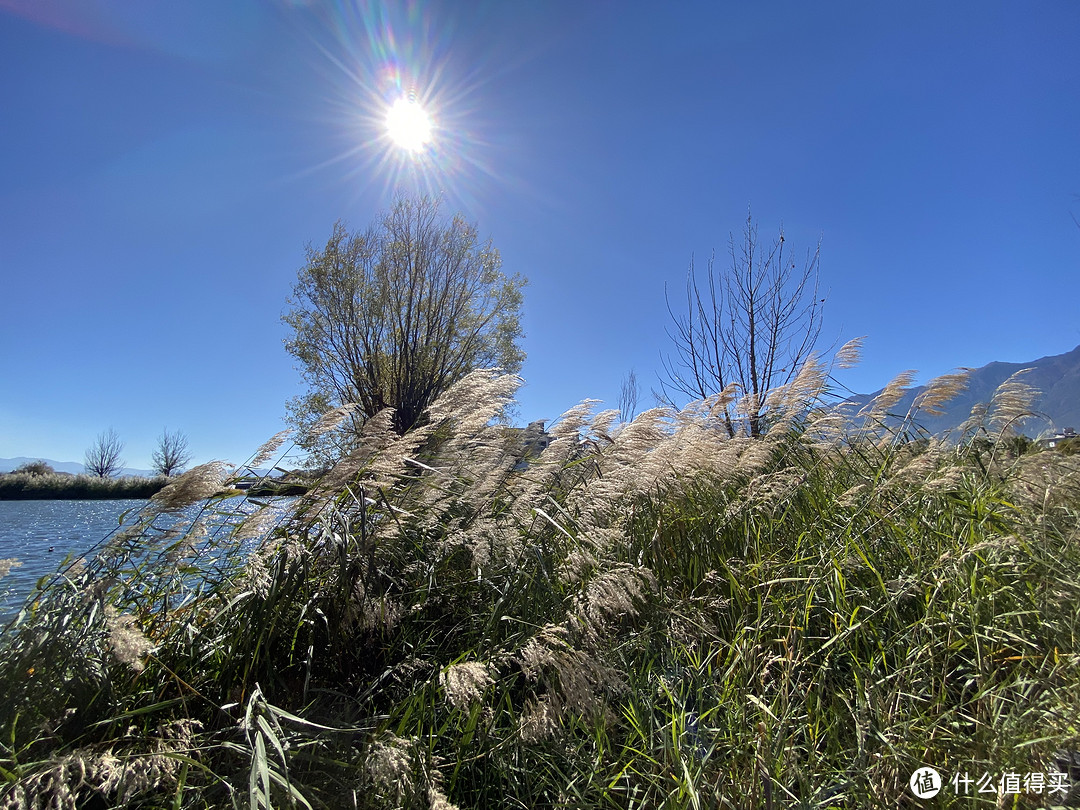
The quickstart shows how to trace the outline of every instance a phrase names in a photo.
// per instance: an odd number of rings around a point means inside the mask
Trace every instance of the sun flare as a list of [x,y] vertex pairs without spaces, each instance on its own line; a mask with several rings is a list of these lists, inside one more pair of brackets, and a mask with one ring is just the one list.
[[414,101],[403,98],[399,98],[388,111],[386,122],[388,134],[395,144],[401,148],[413,152],[420,152],[432,139],[432,125],[427,113]]

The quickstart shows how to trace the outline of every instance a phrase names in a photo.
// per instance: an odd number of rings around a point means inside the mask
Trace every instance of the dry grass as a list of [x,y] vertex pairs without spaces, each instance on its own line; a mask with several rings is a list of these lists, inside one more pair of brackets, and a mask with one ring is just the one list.
[[[887,417],[911,379],[903,376],[858,415],[828,407],[828,365],[811,362],[785,389],[769,394],[765,436],[729,438],[721,422],[732,392],[676,410],[650,409],[628,424],[586,402],[562,415],[544,452],[522,464],[522,447],[492,422],[520,381],[489,370],[474,373],[435,403],[424,426],[398,438],[389,413],[372,419],[350,453],[288,511],[232,517],[204,535],[176,523],[170,509],[199,502],[201,526],[227,502],[204,499],[224,471],[196,470],[157,500],[134,532],[111,539],[98,557],[55,578],[4,633],[0,740],[6,807],[73,806],[95,798],[111,806],[512,807],[915,807],[906,782],[915,767],[992,772],[1045,770],[1055,749],[1080,746],[1079,468],[1075,459],[1047,452],[1016,456],[1005,444],[1029,393],[1014,379],[967,427],[959,444],[907,440],[912,425],[962,386],[962,374],[935,381],[893,429]],[[135,782],[114,780],[110,756],[129,763],[169,761]],[[943,796],[935,807],[998,806],[998,796]],[[858,346],[847,346],[835,363],[853,363]]]
[[0,474],[0,499],[9,500],[32,499],[137,499],[150,497],[166,486],[168,480],[162,477],[150,478],[132,477],[104,478],[88,475],[41,474],[17,473]]

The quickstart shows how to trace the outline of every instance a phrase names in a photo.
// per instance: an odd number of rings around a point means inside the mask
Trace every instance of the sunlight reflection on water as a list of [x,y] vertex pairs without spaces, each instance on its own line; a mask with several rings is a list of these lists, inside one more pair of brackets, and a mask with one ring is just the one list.
[[[93,552],[102,541],[122,525],[129,526],[136,522],[140,510],[147,504],[145,500],[0,500],[0,559],[16,559],[21,563],[0,580],[0,618],[13,615],[39,580],[55,573],[69,553],[72,560]],[[239,497],[217,502],[207,529],[237,522],[243,514],[252,512],[256,507],[245,498]],[[198,504],[180,512],[179,520],[192,519],[202,505]],[[157,522],[168,521],[170,516],[165,515]]]

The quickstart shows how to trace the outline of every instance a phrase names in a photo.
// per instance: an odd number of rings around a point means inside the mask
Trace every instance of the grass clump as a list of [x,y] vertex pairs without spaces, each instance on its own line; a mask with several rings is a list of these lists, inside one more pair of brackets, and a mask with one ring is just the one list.
[[84,474],[75,475],[51,472],[17,471],[0,475],[0,500],[55,499],[89,500],[94,499],[142,499],[151,497],[168,483],[168,479],[161,477],[149,477],[127,476],[115,478],[105,478]]
[[[726,397],[697,402],[680,412],[655,408],[624,424],[586,402],[563,415],[543,452],[523,464],[520,440],[490,423],[516,390],[517,378],[476,371],[431,406],[425,426],[397,437],[388,412],[369,419],[356,449],[284,512],[270,504],[210,522],[230,502],[210,497],[229,477],[221,467],[196,468],[151,502],[138,525],[110,538],[95,558],[69,566],[39,590],[4,634],[0,659],[0,763],[5,807],[85,806],[438,808],[495,807],[822,807],[917,806],[906,785],[917,766],[981,773],[1046,771],[1055,751],[1080,746],[1078,462],[1058,453],[1006,453],[1008,433],[1025,391],[1014,387],[974,416],[954,445],[915,435],[912,418],[889,421],[887,397],[856,413],[823,406],[828,370],[813,363],[768,402],[769,428],[762,438],[728,437],[722,426]],[[999,796],[954,796],[948,787],[938,806],[996,806]],[[202,505],[192,520],[175,518],[192,501]]]

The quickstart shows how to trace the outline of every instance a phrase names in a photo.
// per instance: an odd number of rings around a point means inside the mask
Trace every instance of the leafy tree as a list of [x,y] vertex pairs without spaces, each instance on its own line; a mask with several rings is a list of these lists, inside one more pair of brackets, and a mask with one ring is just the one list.
[[187,437],[180,430],[170,433],[167,429],[163,429],[163,433],[158,439],[157,447],[152,454],[153,471],[158,475],[170,477],[179,473],[190,462],[192,455],[190,451]]
[[[416,424],[425,408],[442,392],[472,369],[497,366],[511,373],[519,370],[525,355],[519,346],[523,277],[502,273],[500,255],[490,242],[480,242],[475,228],[458,215],[444,219],[437,199],[425,197],[401,199],[365,232],[351,233],[338,221],[323,250],[309,248],[282,321],[293,329],[285,347],[298,361],[309,393],[290,402],[290,420],[304,431],[329,409],[355,402],[354,427],[385,408],[394,408],[393,428],[401,434]],[[308,440],[307,450],[315,451],[314,441]]]
[[124,465],[124,461],[120,457],[124,445],[114,430],[111,428],[98,436],[94,443],[85,453],[84,464],[87,472],[101,478],[107,478],[114,477],[120,473]]
[[672,390],[698,399],[718,394],[733,385],[743,406],[730,405],[723,416],[724,426],[732,437],[741,429],[753,437],[762,434],[765,396],[770,390],[790,382],[814,349],[820,334],[823,303],[818,291],[820,244],[799,264],[793,257],[781,227],[771,245],[760,244],[757,227],[749,213],[738,244],[733,233],[729,239],[730,269],[718,272],[711,257],[704,283],[699,282],[692,261],[686,283],[687,313],[676,315],[667,303],[676,328],[668,333],[675,345],[675,359],[665,358],[666,380],[661,380],[661,396],[670,402]]
[[55,474],[55,470],[49,464],[42,460],[35,460],[37,461],[28,462],[18,467],[13,472],[17,474],[25,474],[38,476]]

